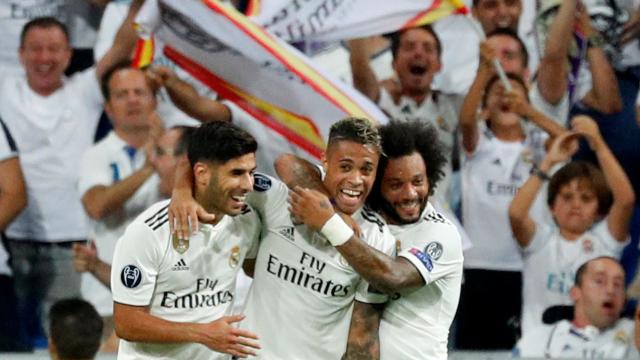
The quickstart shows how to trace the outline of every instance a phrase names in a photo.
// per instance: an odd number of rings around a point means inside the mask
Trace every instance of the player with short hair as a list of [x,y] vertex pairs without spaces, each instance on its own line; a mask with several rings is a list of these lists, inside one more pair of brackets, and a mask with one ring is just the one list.
[[193,175],[195,200],[213,216],[213,220],[201,225],[199,231],[188,239],[180,239],[170,233],[167,210],[169,201],[158,202],[139,216],[127,229],[116,245],[111,274],[111,284],[114,301],[114,318],[117,335],[122,338],[118,354],[120,359],[212,359],[225,358],[226,354],[244,357],[251,354],[258,345],[253,339],[257,338],[253,333],[235,328],[231,324],[241,320],[243,316],[229,316],[235,295],[235,281],[237,273],[246,256],[255,256],[260,228],[259,216],[245,202],[247,194],[252,190],[257,144],[254,138],[244,131],[226,122],[215,122],[202,125],[191,134],[188,146],[188,156]]
[[[443,174],[446,158],[435,128],[421,122],[394,122],[380,127],[384,154],[379,165],[377,178],[368,202],[388,223],[391,232],[399,241],[399,257],[392,258],[370,247],[355,234],[347,228],[341,243],[335,243],[339,236],[328,239],[358,272],[376,288],[394,295],[384,309],[379,330],[379,356],[383,359],[446,359],[448,331],[456,311],[460,292],[463,259],[461,239],[454,225],[438,212],[428,201]],[[292,213],[311,227],[325,232],[337,218],[328,206],[322,206],[329,201],[317,192],[296,187],[291,198]],[[347,358],[378,358],[378,321],[375,313],[359,313],[354,313],[347,351]],[[283,159],[278,167],[283,178],[295,178],[296,170],[287,172],[285,166],[292,159]],[[292,163],[304,166],[304,162],[295,158]]]

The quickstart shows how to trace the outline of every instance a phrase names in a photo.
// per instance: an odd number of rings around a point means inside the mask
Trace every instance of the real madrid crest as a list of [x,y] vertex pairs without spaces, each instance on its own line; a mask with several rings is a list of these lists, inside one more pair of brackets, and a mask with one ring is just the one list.
[[236,245],[231,249],[231,253],[229,259],[229,263],[230,267],[234,268],[237,267],[240,261],[240,247]]
[[178,253],[182,254],[186,252],[188,250],[189,246],[189,240],[187,239],[181,239],[176,235],[178,234],[173,234],[172,237],[172,243],[173,247]]

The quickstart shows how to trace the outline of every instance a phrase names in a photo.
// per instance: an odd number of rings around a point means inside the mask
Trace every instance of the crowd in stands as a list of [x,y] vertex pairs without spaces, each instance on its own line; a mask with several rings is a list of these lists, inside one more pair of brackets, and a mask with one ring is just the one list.
[[[472,18],[487,36],[483,41],[465,19],[446,18],[434,24],[407,29],[397,33],[330,44],[308,56],[346,80],[395,121],[428,123],[435,129],[448,163],[429,203],[457,226],[464,247],[464,275],[449,348],[461,350],[512,350],[518,356],[575,356],[564,350],[589,344],[590,353],[621,358],[637,353],[633,339],[640,327],[622,316],[639,318],[634,305],[639,293],[625,290],[637,278],[640,232],[640,45],[640,0],[566,0],[560,1],[472,0]],[[145,0],[39,1],[0,0],[0,25],[4,43],[0,52],[0,283],[0,351],[29,351],[50,344],[52,354],[79,351],[91,358],[95,353],[97,339],[74,334],[102,334],[100,351],[113,352],[118,348],[110,287],[112,259],[116,243],[132,220],[154,203],[171,196],[176,169],[187,150],[186,141],[199,122],[231,121],[241,127],[248,119],[230,103],[206,91],[165,59],[145,70],[132,67],[130,61],[136,37],[132,21]],[[258,168],[276,177],[272,159],[262,154],[258,143]],[[240,273],[237,293],[244,294],[252,280]],[[86,343],[63,346],[70,336],[84,338]],[[242,11],[248,1],[230,1]],[[583,345],[577,345],[571,336],[582,338]]]

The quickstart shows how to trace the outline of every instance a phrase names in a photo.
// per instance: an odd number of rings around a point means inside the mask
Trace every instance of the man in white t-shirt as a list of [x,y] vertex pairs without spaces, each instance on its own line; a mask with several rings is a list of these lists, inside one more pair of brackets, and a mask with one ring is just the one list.
[[[9,131],[0,118],[0,238],[7,225],[26,207],[26,191],[18,156],[18,149]],[[0,340],[0,351],[14,351],[29,347],[21,343],[23,340],[13,327],[16,321],[16,300],[11,270],[8,263],[8,254],[3,243],[0,243],[0,294]]]
[[[106,112],[113,124],[113,131],[85,153],[80,164],[78,188],[84,208],[91,220],[91,237],[102,260],[110,264],[116,241],[124,232],[127,225],[145,209],[161,199],[158,187],[159,180],[150,159],[151,151],[149,147],[153,142],[154,114],[156,103],[155,93],[148,82],[143,71],[131,67],[130,62],[122,62],[108,70],[102,78]],[[83,297],[90,301],[105,321],[105,339],[113,332],[112,316],[113,308],[110,290],[89,274],[84,274],[82,280],[81,289]]]
[[255,156],[257,144],[251,135],[226,122],[206,123],[194,131],[189,140],[188,155],[194,182],[195,201],[213,215],[213,219],[200,225],[199,231],[186,240],[171,234],[167,211],[169,200],[153,205],[132,222],[117,243],[114,255],[111,276],[114,305],[114,318],[117,335],[122,338],[119,348],[118,359],[212,359],[225,358],[229,354],[243,357],[253,353],[253,349],[258,347],[253,333],[235,328],[232,324],[241,320],[243,316],[229,316],[235,295],[235,277],[246,256],[255,257],[261,228],[258,216],[254,210],[246,205],[245,199],[254,186]]
[[63,74],[69,63],[71,55],[68,34],[64,25],[54,18],[37,18],[26,24],[22,31],[19,56],[25,70],[21,75],[0,68],[0,115],[13,136],[21,154],[21,164],[27,188],[28,206],[6,230],[15,279],[20,331],[32,328],[24,339],[41,338],[48,309],[54,301],[65,297],[79,296],[80,276],[73,271],[71,245],[87,237],[87,221],[76,187],[79,158],[91,145],[98,120],[102,110],[102,99],[97,81],[107,68],[130,55],[135,39],[131,21],[142,1],[138,0],[134,4],[128,20],[119,34],[119,40],[96,66],[67,79]]
[[638,350],[639,341],[637,331],[640,312],[636,311],[635,321],[619,318],[625,304],[624,270],[616,259],[609,257],[598,257],[583,264],[576,273],[575,284],[572,288],[570,294],[575,303],[572,321],[562,320],[550,325],[540,325],[521,339],[514,350],[514,355],[520,357],[553,358],[579,358],[636,359],[640,357]]
[[[377,289],[393,295],[384,309],[381,320],[375,312],[354,312],[346,356],[365,355],[369,358],[377,358],[379,349],[381,359],[417,358],[430,359],[446,359],[448,331],[456,311],[462,276],[462,243],[455,226],[437,211],[428,201],[443,173],[446,160],[443,147],[437,138],[437,131],[425,123],[414,121],[410,122],[393,122],[380,128],[385,156],[380,163],[376,183],[368,200],[369,204],[388,221],[392,233],[398,240],[398,258],[393,258],[379,252],[359,239],[326,204],[328,200],[318,192],[298,187],[294,189],[290,202],[293,214],[313,228],[329,234],[327,238],[357,271]],[[279,167],[285,177],[294,177],[298,170],[287,173],[283,163]],[[378,323],[379,327],[379,348],[378,343]]]

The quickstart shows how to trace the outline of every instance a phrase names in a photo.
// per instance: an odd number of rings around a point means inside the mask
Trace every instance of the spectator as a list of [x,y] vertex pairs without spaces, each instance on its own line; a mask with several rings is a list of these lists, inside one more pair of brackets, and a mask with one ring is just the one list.
[[70,298],[56,302],[51,308],[49,315],[50,320],[49,339],[49,351],[50,355],[53,360],[69,360],[94,359],[100,345],[100,339],[102,335],[103,325],[102,319],[92,305],[82,299]]
[[49,306],[59,298],[79,295],[80,276],[73,271],[71,244],[87,238],[86,219],[75,187],[78,174],[77,157],[90,146],[102,107],[98,79],[109,66],[130,56],[135,37],[131,22],[142,1],[138,0],[119,34],[119,40],[95,67],[65,79],[63,73],[69,63],[71,52],[65,26],[53,18],[39,18],[27,23],[23,29],[19,54],[26,74],[2,73],[3,82],[0,86],[0,115],[21,150],[21,163],[27,187],[28,206],[6,230],[15,280],[19,319],[17,331],[23,339],[38,339],[45,326]]
[[[519,320],[521,308],[521,276],[522,262],[508,225],[508,207],[517,190],[527,178],[533,160],[542,150],[539,145],[533,144],[521,124],[524,115],[553,136],[559,135],[564,129],[531,107],[527,100],[525,82],[517,75],[509,75],[513,92],[506,93],[497,76],[489,81],[482,100],[482,113],[485,119],[479,124],[474,116],[461,117],[462,143],[465,153],[462,169],[463,193],[463,223],[469,234],[473,234],[474,247],[465,253],[464,273],[465,279],[462,290],[458,319],[457,347],[461,349],[509,349],[513,347],[516,337],[515,326]],[[492,293],[500,293],[499,297],[487,296]]]
[[0,119],[0,175],[0,221],[0,260],[0,351],[17,351],[28,347],[16,333],[13,327],[17,321],[16,314],[16,300],[12,273],[8,262],[9,258],[5,246],[3,234],[4,230],[26,205],[26,191],[18,157],[17,147],[4,123]]
[[[91,232],[97,251],[105,262],[110,263],[117,239],[123,234],[126,227],[140,212],[161,199],[158,187],[159,181],[151,161],[151,155],[154,139],[154,128],[162,124],[154,124],[156,103],[155,93],[148,82],[143,71],[132,68],[130,63],[126,61],[118,64],[106,71],[101,81],[106,111],[113,124],[114,130],[104,139],[89,149],[81,159],[78,188],[85,211],[91,219]],[[113,310],[111,292],[92,276],[87,274],[82,277],[81,290],[84,299],[89,300],[103,318],[105,325],[104,337],[110,336],[113,332],[112,314]]]
[[66,0],[33,1],[15,0],[5,0],[0,2],[0,18],[1,30],[3,35],[0,39],[0,48],[4,49],[0,53],[0,66],[4,69],[9,69],[13,72],[23,72],[18,55],[18,51],[20,46],[20,33],[26,23],[38,17],[46,16],[55,18],[63,22],[66,20],[65,4]]
[[[547,114],[556,118],[561,124],[565,124],[571,104],[580,101],[603,113],[615,113],[620,111],[622,106],[618,84],[613,70],[603,49],[605,40],[597,29],[593,27],[586,8],[580,5],[579,0],[569,0],[561,3],[549,30],[540,68],[538,69],[536,90],[545,103],[549,104],[545,109],[549,109]],[[569,51],[570,47],[577,47],[574,52],[585,51],[587,63],[583,63],[581,56],[575,56],[575,61],[569,62]],[[573,42],[575,28],[585,38],[586,48],[582,49],[579,42]],[[586,84],[579,85],[577,81],[579,76],[587,77],[592,76],[592,85]]]
[[474,26],[482,29],[485,35],[489,35],[497,30],[509,32],[515,34],[526,43],[526,50],[530,55],[527,66],[534,70],[537,65],[537,54],[534,40],[526,26],[519,26],[523,10],[523,3],[529,3],[521,0],[473,0],[472,13],[477,24],[471,24],[465,17],[449,17],[435,24],[436,29],[443,43],[447,44],[442,59],[444,68],[437,80],[438,87],[442,90],[451,93],[462,95],[466,94],[474,78],[479,65],[478,46],[481,41]]
[[515,356],[545,358],[592,358],[625,359],[638,358],[639,314],[637,309],[635,321],[620,318],[625,302],[624,287],[624,270],[616,259],[608,257],[598,257],[581,265],[576,273],[575,283],[570,292],[571,299],[575,303],[572,320],[562,320],[550,325],[539,325],[529,333],[524,335],[514,350]]
[[593,165],[582,162],[570,162],[555,173],[549,182],[547,202],[553,219],[553,223],[535,222],[528,213],[544,181],[549,180],[548,172],[556,165],[569,159],[578,147],[573,133],[565,133],[557,139],[544,159],[517,193],[509,209],[511,228],[515,239],[522,250],[524,260],[523,281],[522,333],[525,338],[531,330],[541,325],[543,311],[552,305],[570,305],[569,293],[578,267],[590,259],[605,255],[619,258],[628,238],[629,221],[633,211],[634,193],[627,177],[602,138],[594,121],[584,115],[572,119],[573,130],[586,138],[598,157],[602,172]]
[[[186,154],[188,138],[194,128],[179,126],[168,130],[160,137],[156,143],[152,162],[155,170],[158,174],[160,179],[159,184],[159,191],[162,196],[167,198],[170,197],[173,186],[175,172],[179,159]],[[110,259],[104,259],[110,262],[103,261],[98,255],[95,242],[92,242],[88,245],[74,244],[73,248],[74,252],[74,268],[79,272],[85,272],[89,273],[105,287],[110,288],[110,274],[111,270]]]

